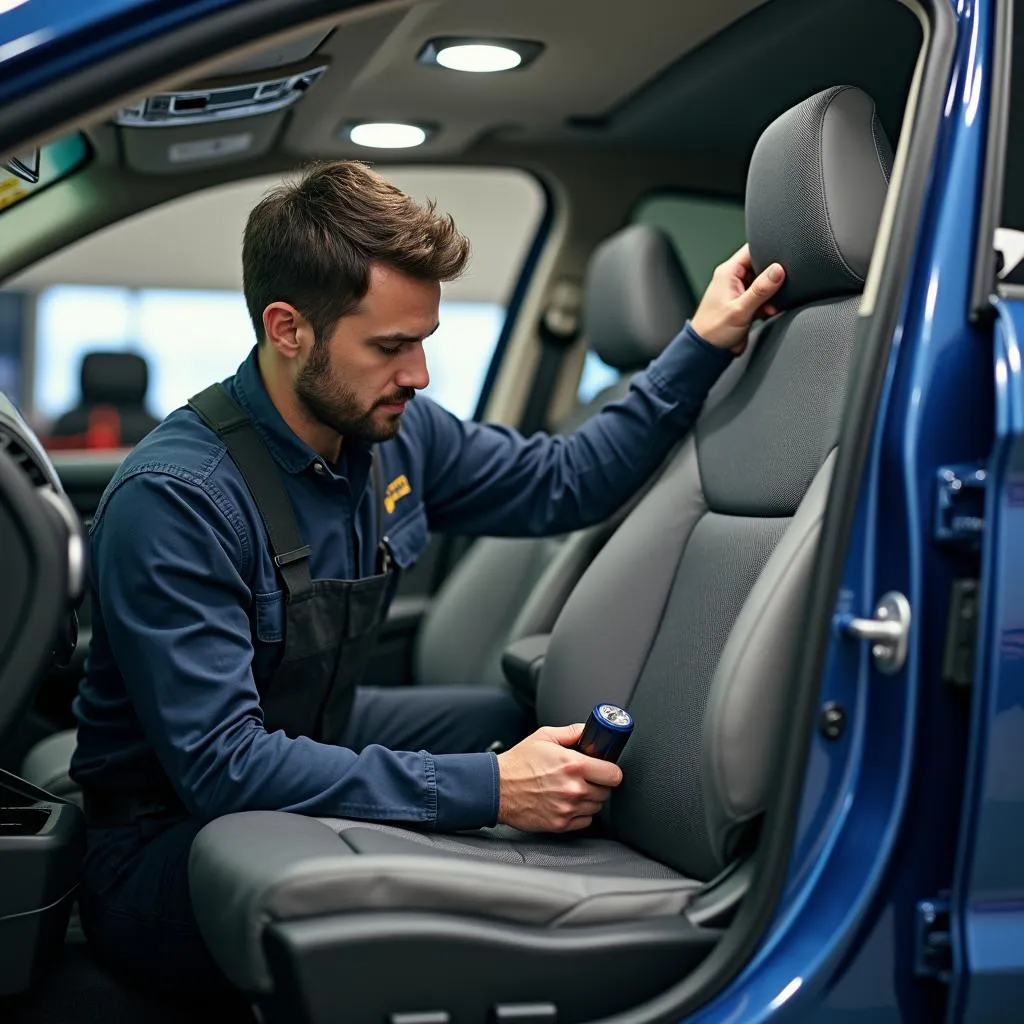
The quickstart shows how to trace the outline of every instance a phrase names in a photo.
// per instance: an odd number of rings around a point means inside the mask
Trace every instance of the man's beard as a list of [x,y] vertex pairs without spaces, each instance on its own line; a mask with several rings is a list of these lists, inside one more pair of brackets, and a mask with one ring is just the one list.
[[374,419],[374,414],[380,406],[405,403],[413,399],[416,393],[412,388],[401,389],[393,394],[377,400],[368,410],[362,410],[353,389],[332,380],[328,347],[318,339],[314,345],[307,363],[300,371],[295,382],[295,394],[310,416],[345,437],[356,438],[372,443],[389,440],[398,434],[400,426],[400,415],[395,415],[382,420]]

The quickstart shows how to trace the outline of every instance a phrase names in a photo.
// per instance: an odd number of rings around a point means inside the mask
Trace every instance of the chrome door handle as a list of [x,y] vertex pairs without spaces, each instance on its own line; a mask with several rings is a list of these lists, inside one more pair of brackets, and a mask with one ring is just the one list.
[[883,596],[876,607],[875,617],[870,619],[848,616],[841,619],[840,628],[844,634],[855,639],[872,642],[872,655],[879,671],[885,674],[894,674],[902,668],[906,661],[911,621],[911,609],[908,601],[902,593],[892,591]]

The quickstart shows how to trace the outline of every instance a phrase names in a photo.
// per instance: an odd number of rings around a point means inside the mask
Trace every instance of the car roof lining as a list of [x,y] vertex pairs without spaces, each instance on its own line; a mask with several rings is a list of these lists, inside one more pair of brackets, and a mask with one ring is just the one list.
[[[516,76],[470,76],[414,66],[415,51],[425,38],[442,32],[550,36],[552,54],[573,33],[578,46],[595,47],[613,37],[592,28],[600,5],[612,19],[613,0],[525,1],[516,5],[516,20],[505,8],[480,10],[474,0],[447,0],[441,4],[387,3],[358,8],[346,15],[322,47],[332,58],[331,71],[288,111],[246,119],[251,124],[277,117],[271,144],[262,155],[175,174],[142,173],[125,165],[125,133],[170,139],[192,138],[189,128],[124,129],[101,122],[86,130],[97,154],[91,166],[3,214],[5,232],[0,247],[0,277],[5,278],[30,263],[100,227],[158,203],[212,185],[289,170],[311,158],[383,156],[388,164],[518,166],[546,178],[582,156],[591,168],[595,189],[623,188],[617,176],[624,162],[634,162],[630,196],[617,195],[614,206],[632,206],[644,193],[661,186],[742,197],[749,152],[764,125],[794,101],[839,79],[860,86],[877,98],[881,120],[895,142],[921,36],[916,17],[896,0],[780,0],[762,4],[736,0],[718,9],[722,32],[702,16],[663,10],[659,0],[635,0],[635,36],[609,68],[587,64],[550,69],[543,88],[512,89]],[[423,102],[436,121],[463,125],[440,148],[398,152],[351,151],[337,139],[336,127],[366,88],[378,89],[383,75],[414,89],[424,76],[448,91]],[[220,66],[236,75],[241,59],[260,64],[274,41],[228,57]],[[381,116],[396,116],[410,104],[396,84],[378,109]],[[544,113],[537,99],[578,79],[583,83]],[[658,59],[651,59],[641,43],[658,36],[687,39],[670,47],[658,42]],[[505,107],[495,109],[483,77],[510,93]],[[588,93],[585,85],[612,76],[619,88]],[[358,61],[347,59],[352,47],[378,40]],[[309,25],[288,30],[288,38],[310,37]],[[329,77],[337,72],[353,84],[348,91]],[[209,80],[212,66],[208,62],[199,79]],[[802,55],[798,64],[785,58],[794,51]],[[676,33],[663,31],[666,18]]]

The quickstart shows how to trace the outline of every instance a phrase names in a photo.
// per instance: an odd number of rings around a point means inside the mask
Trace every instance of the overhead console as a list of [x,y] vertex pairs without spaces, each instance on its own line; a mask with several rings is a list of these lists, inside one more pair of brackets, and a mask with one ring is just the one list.
[[119,111],[114,120],[116,124],[128,127],[170,127],[203,124],[270,113],[290,106],[326,72],[326,64],[319,64],[306,70],[297,71],[284,76],[250,72],[243,81],[209,85],[153,95]]
[[215,77],[198,80],[180,88],[147,96],[119,110],[111,120],[120,129],[126,163],[136,170],[159,174],[188,172],[202,167],[256,157],[269,150],[284,122],[286,113],[326,72],[330,59],[316,52],[328,34],[323,33],[268,50],[225,66]]

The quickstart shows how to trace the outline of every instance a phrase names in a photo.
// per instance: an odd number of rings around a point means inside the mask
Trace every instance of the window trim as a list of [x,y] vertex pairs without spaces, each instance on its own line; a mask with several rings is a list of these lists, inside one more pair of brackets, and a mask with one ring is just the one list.
[[523,305],[551,232],[555,214],[553,193],[547,182],[533,171],[509,165],[506,169],[515,170],[529,176],[540,189],[543,208],[531,243],[523,260],[511,294],[505,308],[505,318],[494,349],[472,416],[473,422],[482,420],[489,402]]
[[975,247],[974,269],[971,286],[968,315],[971,322],[981,324],[993,315],[992,299],[994,295],[1009,297],[1006,288],[997,278],[996,262],[995,231],[1001,226],[1011,98],[1014,0],[995,0],[995,19],[993,28],[992,83],[989,92],[989,122],[981,180],[981,201]]

